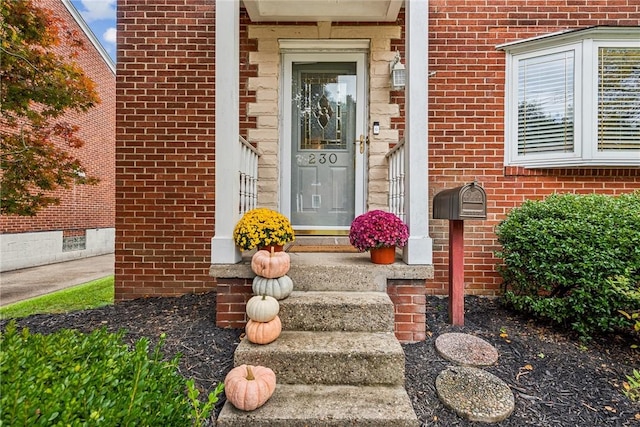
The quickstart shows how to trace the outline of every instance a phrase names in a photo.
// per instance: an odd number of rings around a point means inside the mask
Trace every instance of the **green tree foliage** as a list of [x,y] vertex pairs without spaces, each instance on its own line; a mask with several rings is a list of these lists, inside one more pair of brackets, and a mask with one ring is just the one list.
[[83,142],[77,135],[78,127],[65,120],[65,115],[72,112],[85,112],[100,102],[93,83],[74,60],[84,47],[78,33],[68,27],[49,10],[37,7],[32,0],[0,0],[0,125],[1,147],[0,155],[1,187],[0,214],[31,216],[46,206],[60,203],[53,190],[68,188],[73,184],[94,184],[98,180],[87,175],[79,161],[68,150],[82,147]]

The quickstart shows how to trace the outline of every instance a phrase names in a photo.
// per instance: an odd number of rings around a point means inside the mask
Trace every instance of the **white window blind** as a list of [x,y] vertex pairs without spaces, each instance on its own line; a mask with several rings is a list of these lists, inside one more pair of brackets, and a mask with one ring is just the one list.
[[589,167],[640,167],[640,27],[615,27],[603,26],[560,32],[512,42],[498,46],[507,52],[505,98],[505,164],[532,168]]
[[598,151],[640,149],[640,48],[604,48],[600,47],[598,54]]
[[574,50],[561,52],[519,60],[518,67],[518,144],[517,151],[519,157],[537,153],[565,152],[573,152],[574,146]]

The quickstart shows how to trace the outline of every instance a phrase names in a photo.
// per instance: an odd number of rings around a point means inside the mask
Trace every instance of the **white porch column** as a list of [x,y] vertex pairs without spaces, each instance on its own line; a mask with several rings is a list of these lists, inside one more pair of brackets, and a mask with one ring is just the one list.
[[215,56],[215,234],[212,239],[211,252],[211,264],[232,264],[241,261],[241,254],[233,240],[233,230],[239,218],[239,169],[240,155],[239,134],[239,14],[240,0],[216,0],[215,21],[216,25]]
[[406,26],[405,54],[406,58],[407,76],[405,91],[406,107],[405,142],[405,213],[410,232],[410,238],[403,251],[403,260],[408,264],[432,264],[432,240],[429,236],[429,214],[430,216],[428,189],[428,142],[427,135],[428,99],[428,0],[405,0]]

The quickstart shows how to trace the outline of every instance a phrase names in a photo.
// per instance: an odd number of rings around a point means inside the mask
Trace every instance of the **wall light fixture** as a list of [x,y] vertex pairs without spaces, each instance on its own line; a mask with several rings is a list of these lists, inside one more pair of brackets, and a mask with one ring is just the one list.
[[406,80],[406,70],[404,65],[401,61],[400,53],[396,50],[396,55],[394,59],[390,64],[390,69],[391,83],[393,90],[399,90],[404,88]]

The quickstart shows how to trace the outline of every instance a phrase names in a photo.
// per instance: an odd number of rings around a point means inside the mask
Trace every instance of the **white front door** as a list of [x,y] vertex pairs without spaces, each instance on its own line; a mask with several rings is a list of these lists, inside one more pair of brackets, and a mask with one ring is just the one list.
[[312,54],[288,54],[284,56],[284,75],[283,152],[282,199],[283,213],[288,215],[297,233],[333,234],[347,231],[354,217],[364,211],[366,130],[365,115],[367,102],[365,92],[365,53],[316,53]]

